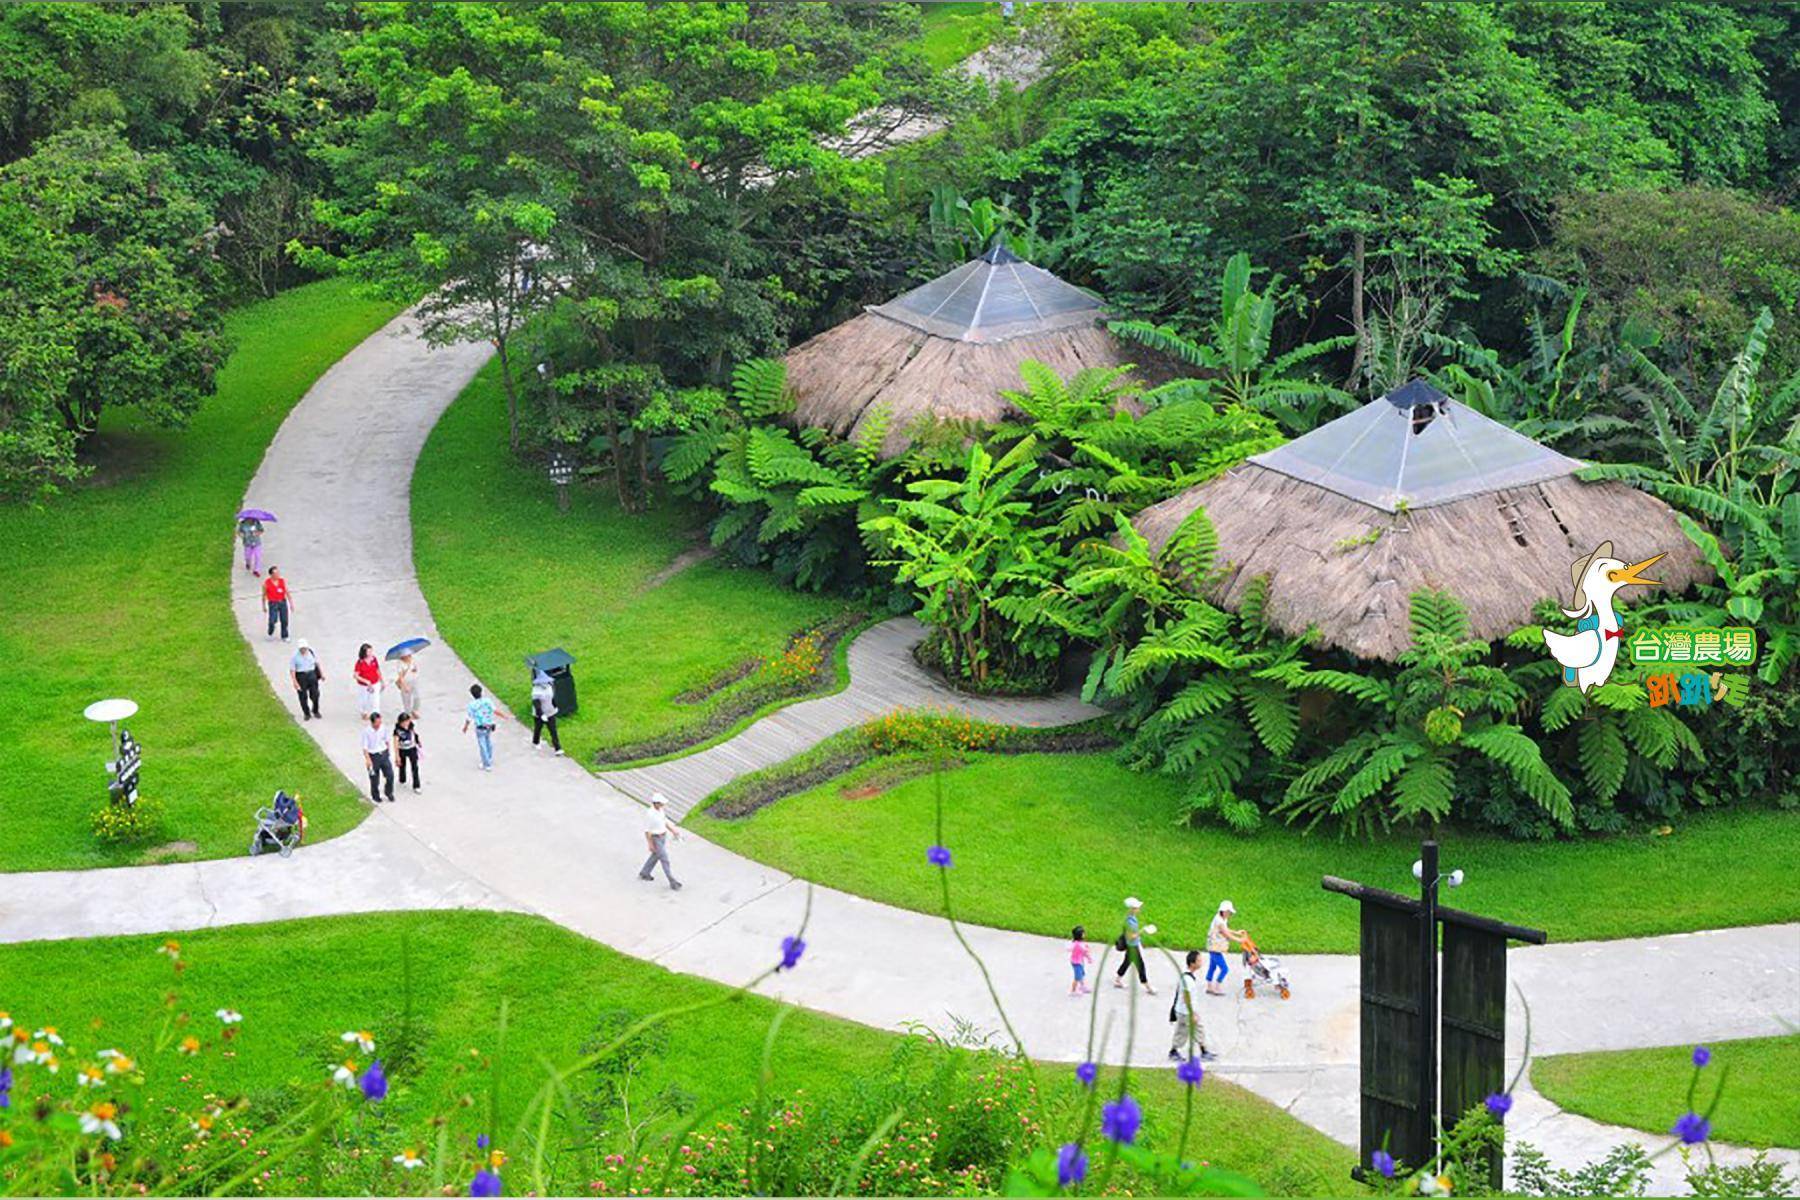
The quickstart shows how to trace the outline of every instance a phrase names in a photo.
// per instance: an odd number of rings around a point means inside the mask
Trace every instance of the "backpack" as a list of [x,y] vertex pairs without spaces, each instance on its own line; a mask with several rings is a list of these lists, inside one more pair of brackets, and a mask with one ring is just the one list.
[[[1184,990],[1178,980],[1174,996],[1172,1000],[1168,1018],[1171,1023],[1177,1023],[1179,1006],[1184,995]],[[1190,981],[1195,978],[1193,971],[1184,971],[1180,973]]]

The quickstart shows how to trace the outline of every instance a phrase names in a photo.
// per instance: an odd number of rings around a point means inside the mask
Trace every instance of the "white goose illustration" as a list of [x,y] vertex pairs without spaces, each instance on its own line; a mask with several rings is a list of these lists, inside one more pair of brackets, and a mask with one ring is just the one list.
[[1661,582],[1639,574],[1665,556],[1661,553],[1629,566],[1613,556],[1612,542],[1602,542],[1590,556],[1573,564],[1572,571],[1577,607],[1562,610],[1567,616],[1577,619],[1575,634],[1564,634],[1545,629],[1541,636],[1554,659],[1563,666],[1564,683],[1583,692],[1606,681],[1614,668],[1623,635],[1613,598],[1620,589],[1629,585],[1653,585]]

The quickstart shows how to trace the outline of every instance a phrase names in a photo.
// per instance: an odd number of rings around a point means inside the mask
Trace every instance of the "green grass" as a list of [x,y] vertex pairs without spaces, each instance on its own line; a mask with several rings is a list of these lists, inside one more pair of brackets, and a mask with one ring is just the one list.
[[921,3],[921,33],[914,44],[934,68],[943,69],[953,66],[989,44],[1002,27],[1003,21],[997,3],[947,3]]
[[560,645],[574,655],[580,710],[560,723],[565,749],[586,764],[599,747],[630,744],[692,723],[697,710],[673,699],[751,657],[778,655],[792,633],[845,609],[842,600],[796,593],[762,571],[735,568],[716,559],[701,561],[652,586],[652,578],[685,550],[704,544],[702,519],[689,507],[670,501],[645,514],[623,514],[605,483],[571,488],[571,511],[559,512],[553,488],[539,467],[522,464],[509,455],[497,363],[489,365],[449,409],[427,442],[413,481],[414,563],[439,628],[464,661],[517,713],[528,709],[529,678],[521,660],[527,654]]
[[[1411,889],[1417,836],[1395,836],[1372,844],[1271,825],[1253,836],[1177,824],[1182,788],[1174,779],[1128,771],[1105,753],[971,757],[969,767],[944,773],[945,841],[955,855],[952,881],[959,918],[1059,937],[1080,922],[1096,937],[1109,937],[1120,919],[1122,897],[1135,893],[1146,901],[1146,916],[1174,942],[1194,942],[1220,899],[1229,897],[1258,943],[1275,952],[1355,952],[1358,906],[1319,887],[1320,875],[1333,874],[1404,892]],[[1746,809],[1685,817],[1671,836],[1635,835],[1547,844],[1514,842],[1488,833],[1440,831],[1444,864],[1467,872],[1467,883],[1446,899],[1455,906],[1547,930],[1556,941],[1611,938],[1790,920],[1800,908],[1800,813]],[[938,884],[923,855],[934,839],[935,779],[917,778],[868,798],[850,799],[843,792],[880,765],[880,761],[734,821],[693,814],[688,828],[712,841],[817,883],[926,912],[939,909]]]
[[[497,1122],[502,1146],[521,1152],[512,1131],[544,1064],[571,1063],[601,1023],[719,998],[727,988],[630,959],[537,918],[471,911],[318,919],[179,935],[187,970],[176,980],[155,936],[0,946],[0,1006],[26,1027],[55,1023],[72,1045],[71,1062],[105,1044],[146,1060],[145,1109],[165,1103],[194,1112],[202,1094],[265,1096],[284,1085],[316,1085],[346,1052],[338,1033],[363,1028],[375,1034],[378,1053],[394,1054],[400,1015],[409,994],[417,1037],[412,1068],[397,1072],[371,1152],[390,1155],[409,1143],[430,1147],[436,1135],[416,1135],[433,1115],[448,1115],[459,1146],[485,1126],[490,1093],[483,1057],[496,1054],[502,1000],[506,1002],[506,1061]],[[687,1094],[690,1114],[723,1103],[722,1120],[751,1100],[775,1003],[750,997],[673,1019],[662,1048],[645,1059],[631,1095],[641,1110],[670,1087]],[[1194,1141],[1213,1162],[1306,1195],[1341,1181],[1352,1154],[1251,1094],[1214,1078],[1199,1093]],[[899,1037],[799,1009],[780,1028],[771,1096],[824,1098],[881,1071],[899,1045]],[[1141,1074],[1134,1086],[1149,1114],[1145,1136],[1171,1138],[1179,1127],[1180,1089],[1167,1070]],[[165,1018],[161,997],[173,988],[206,1047],[195,1059],[149,1054]],[[241,1035],[226,1048],[210,1013],[227,1005],[245,1014]],[[1055,1066],[1053,1087],[1074,1089],[1065,1066]],[[666,1117],[656,1128],[666,1133],[682,1119]],[[475,1102],[459,1111],[455,1098],[467,1095]],[[308,1180],[283,1181],[308,1191]],[[22,1082],[16,1100],[32,1094]]]
[[[1604,1122],[1666,1135],[1679,1115],[1689,1110],[1687,1090],[1694,1073],[1689,1045],[1623,1051],[1561,1055],[1534,1059],[1531,1068],[1532,1085],[1561,1108]],[[1704,1113],[1724,1077],[1724,1093],[1712,1117],[1714,1138],[1757,1148],[1777,1147],[1800,1148],[1800,1047],[1800,1034],[1711,1043],[1712,1061],[1701,1071],[1692,1107]]]
[[228,322],[237,349],[220,372],[218,389],[184,431],[148,427],[128,411],[110,411],[88,449],[95,477],[38,508],[0,507],[0,790],[0,870],[84,867],[134,861],[143,850],[101,849],[90,834],[90,814],[105,802],[106,731],[80,716],[88,702],[115,695],[135,699],[141,712],[128,726],[144,748],[141,793],[167,806],[169,838],[194,844],[176,857],[216,857],[245,851],[252,808],[280,786],[304,793],[315,839],[351,828],[363,814],[355,791],[326,761],[273,694],[238,631],[228,603],[234,519],[248,482],[282,419],[319,374],[394,314],[394,306],[357,299],[343,282],[312,284],[237,311]]

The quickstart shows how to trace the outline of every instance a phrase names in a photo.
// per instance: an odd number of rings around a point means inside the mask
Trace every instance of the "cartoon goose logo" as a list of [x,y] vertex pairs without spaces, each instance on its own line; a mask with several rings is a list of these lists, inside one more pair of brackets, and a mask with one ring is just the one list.
[[1545,629],[1541,634],[1553,658],[1563,666],[1563,682],[1584,692],[1606,681],[1614,668],[1623,636],[1618,613],[1614,606],[1615,594],[1628,585],[1654,585],[1661,582],[1639,574],[1665,556],[1661,553],[1629,566],[1613,556],[1612,542],[1602,542],[1591,555],[1572,564],[1576,607],[1562,610],[1568,617],[1576,619],[1576,633],[1564,634]]

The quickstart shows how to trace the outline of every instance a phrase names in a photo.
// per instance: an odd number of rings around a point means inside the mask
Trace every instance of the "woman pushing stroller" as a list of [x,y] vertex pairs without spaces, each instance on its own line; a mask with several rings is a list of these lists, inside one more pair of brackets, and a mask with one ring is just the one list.
[[1229,899],[1221,901],[1217,912],[1209,925],[1206,944],[1209,959],[1205,977],[1207,995],[1224,995],[1222,984],[1228,973],[1228,965],[1225,957],[1231,942],[1243,943],[1247,935],[1244,931],[1231,928],[1230,917],[1235,916],[1235,907]]

